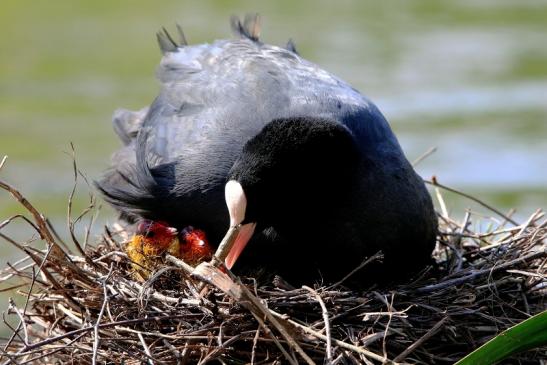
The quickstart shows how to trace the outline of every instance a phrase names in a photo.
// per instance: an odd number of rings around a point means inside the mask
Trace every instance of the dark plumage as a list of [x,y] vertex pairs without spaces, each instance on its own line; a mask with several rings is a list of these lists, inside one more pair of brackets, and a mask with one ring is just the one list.
[[258,223],[253,239],[235,268],[267,267],[291,279],[319,278],[318,271],[330,281],[339,278],[357,266],[364,258],[382,248],[386,256],[386,267],[410,270],[420,267],[429,261],[436,234],[436,220],[430,197],[422,181],[409,164],[387,122],[375,105],[346,83],[297,55],[291,42],[287,49],[261,43],[258,39],[259,28],[257,17],[248,17],[243,24],[236,19],[231,24],[241,39],[217,41],[211,44],[186,46],[183,35],[178,46],[166,32],[157,35],[164,55],[157,74],[163,88],[146,113],[116,112],[116,130],[126,145],[114,155],[112,168],[97,185],[103,196],[129,220],[142,218],[164,221],[175,227],[193,226],[205,230],[213,244],[219,242],[228,226],[229,217],[224,198],[224,186],[229,179],[241,183],[248,201],[245,222]]

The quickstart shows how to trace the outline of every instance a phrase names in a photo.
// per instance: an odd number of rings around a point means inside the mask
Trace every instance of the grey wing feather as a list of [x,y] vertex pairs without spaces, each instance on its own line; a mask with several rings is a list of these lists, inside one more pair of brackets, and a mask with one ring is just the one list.
[[132,111],[125,109],[117,109],[113,114],[112,120],[114,131],[125,145],[129,145],[136,137],[138,132],[142,125],[149,108],[146,107],[138,111]]
[[[180,155],[194,154],[196,150],[208,153],[217,140],[231,143],[231,134],[236,141],[238,136],[249,137],[257,133],[266,124],[276,118],[297,116],[324,117],[337,120],[347,125],[353,132],[371,139],[379,138],[393,145],[398,145],[387,123],[376,107],[361,94],[346,83],[291,51],[251,40],[250,31],[235,20],[239,30],[246,34],[243,39],[232,41],[217,41],[213,43],[180,48],[175,52],[164,54],[157,75],[163,85],[156,103],[159,107],[153,122],[157,133],[164,133],[169,136],[164,144],[152,134],[150,143],[164,149],[155,151],[170,161]],[[240,128],[248,129],[244,134]]]
[[[211,44],[179,47],[165,31],[158,36],[163,55],[157,75],[162,84],[161,91],[144,118],[134,118],[139,122],[131,123],[134,114],[124,112],[116,123],[119,136],[128,145],[120,151],[125,159],[116,163],[115,169],[122,170],[118,175],[113,173],[97,185],[109,201],[127,211],[142,215],[171,211],[164,205],[186,195],[203,196],[212,190],[221,197],[223,184],[230,168],[247,140],[256,134],[273,119],[304,116],[334,119],[346,125],[366,147],[368,140],[376,139],[372,146],[383,144],[402,156],[397,142],[384,118],[372,103],[349,85],[312,63],[301,58],[291,50],[258,43],[258,19],[249,17],[243,24],[237,18],[232,21],[233,29],[243,38],[232,41],[217,41]],[[120,179],[131,181],[124,186],[115,183]],[[199,199],[184,200],[198,204]],[[189,206],[187,210],[197,215],[198,209],[194,212]],[[133,158],[126,157],[134,150]]]

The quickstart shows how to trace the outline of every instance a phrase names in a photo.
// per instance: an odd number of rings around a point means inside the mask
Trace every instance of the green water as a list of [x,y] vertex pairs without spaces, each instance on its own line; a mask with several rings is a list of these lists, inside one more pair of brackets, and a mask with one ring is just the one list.
[[[9,160],[0,174],[0,178],[17,186],[41,211],[46,213],[64,236],[67,197],[72,185],[70,142],[75,144],[79,167],[93,180],[108,166],[109,156],[119,145],[110,126],[111,113],[118,107],[138,109],[150,103],[159,90],[153,72],[160,58],[154,34],[163,25],[173,29],[176,21],[182,24],[191,43],[199,43],[229,36],[229,15],[257,11],[263,15],[262,39],[280,45],[293,38],[303,56],[347,80],[377,103],[390,121],[411,161],[435,145],[439,150],[416,168],[425,178],[435,174],[441,182],[476,195],[503,210],[517,207],[517,216],[524,217],[547,203],[547,1],[534,0],[444,1],[282,1],[257,3],[253,1],[220,2],[200,1],[132,1],[4,0],[0,9],[0,155],[9,155]],[[0,221],[22,210],[6,193],[0,191]],[[0,239],[1,266],[19,256],[7,243]],[[450,194],[446,199],[455,213],[475,205]],[[3,231],[25,240],[32,235],[19,224]],[[77,210],[86,206],[87,196],[84,188],[74,201]],[[101,223],[112,221],[112,211],[105,207]]]

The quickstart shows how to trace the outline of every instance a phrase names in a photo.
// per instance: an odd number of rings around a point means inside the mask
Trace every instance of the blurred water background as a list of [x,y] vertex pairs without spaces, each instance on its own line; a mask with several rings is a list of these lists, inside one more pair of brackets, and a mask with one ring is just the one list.
[[[505,211],[516,207],[516,218],[524,219],[536,209],[547,207],[547,0],[378,1],[275,1],[258,3],[254,1],[188,1],[101,0],[71,1],[3,0],[0,9],[0,156],[9,154],[9,160],[0,174],[1,178],[17,186],[31,202],[51,219],[62,236],[66,237],[66,204],[73,182],[69,143],[74,142],[79,168],[91,179],[97,178],[108,165],[110,155],[119,145],[110,125],[111,114],[118,106],[137,110],[149,104],[159,90],[153,73],[161,57],[154,34],[162,25],[172,30],[176,21],[182,24],[190,43],[200,43],[230,36],[229,15],[257,11],[262,15],[262,40],[282,46],[290,37],[294,40],[301,55],[351,83],[376,103],[389,120],[410,160],[416,159],[432,146],[438,150],[418,165],[417,170],[425,179],[435,174],[442,183],[468,192]],[[0,191],[0,221],[23,210],[7,193]],[[447,193],[448,206],[457,216],[468,208],[479,209],[475,204]],[[0,238],[1,266],[19,256],[8,243]],[[33,238],[21,223],[9,227],[2,232],[21,239]],[[83,185],[75,197],[75,211],[84,208],[89,200]],[[114,219],[114,213],[105,206],[97,226]]]

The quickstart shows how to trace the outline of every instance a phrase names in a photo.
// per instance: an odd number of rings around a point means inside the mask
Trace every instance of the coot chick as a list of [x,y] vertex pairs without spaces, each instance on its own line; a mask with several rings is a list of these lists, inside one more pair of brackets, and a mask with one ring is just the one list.
[[175,227],[170,227],[163,222],[142,220],[135,226],[135,233],[131,240],[126,244],[126,252],[132,264],[134,276],[137,280],[143,281],[148,278],[153,271],[162,267],[165,263],[164,258],[165,254],[169,254],[183,260],[187,263],[194,266],[204,261],[211,259],[213,252],[208,242],[204,232],[193,227],[185,227],[180,233]]
[[148,110],[136,113],[121,111],[115,115],[115,128],[125,145],[114,157],[113,167],[97,185],[104,196],[127,220],[147,219],[163,221],[174,227],[194,226],[204,230],[213,244],[219,242],[228,225],[241,225],[239,236],[226,261],[230,268],[243,250],[235,269],[266,268],[296,283],[313,279],[337,280],[356,267],[363,259],[379,250],[384,252],[384,273],[394,273],[403,276],[429,262],[435,239],[437,224],[431,200],[423,182],[406,159],[386,120],[374,104],[346,83],[299,56],[291,41],[287,49],[265,44],[258,40],[258,24],[255,18],[247,18],[243,24],[236,19],[231,24],[240,39],[215,41],[211,44],[187,46],[181,30],[179,45],[165,32],[157,35],[164,55],[157,73],[163,88]]

